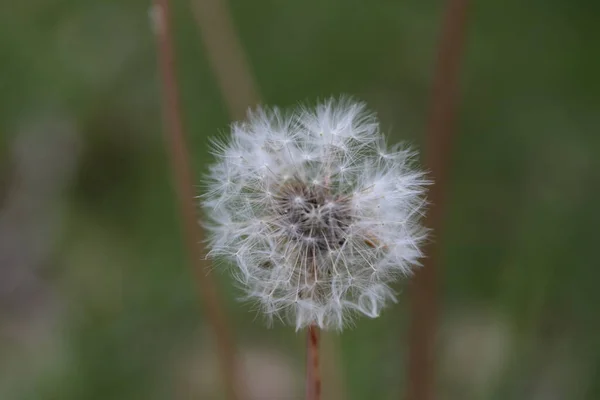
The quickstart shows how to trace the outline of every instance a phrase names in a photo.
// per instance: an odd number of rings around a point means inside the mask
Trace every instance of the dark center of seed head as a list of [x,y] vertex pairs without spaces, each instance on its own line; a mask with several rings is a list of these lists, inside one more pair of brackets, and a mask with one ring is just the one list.
[[277,212],[281,215],[289,229],[290,240],[303,241],[306,245],[319,250],[325,250],[338,248],[344,244],[347,230],[351,222],[348,198],[333,194],[326,187],[295,182],[290,184],[285,184],[281,186],[276,197]]

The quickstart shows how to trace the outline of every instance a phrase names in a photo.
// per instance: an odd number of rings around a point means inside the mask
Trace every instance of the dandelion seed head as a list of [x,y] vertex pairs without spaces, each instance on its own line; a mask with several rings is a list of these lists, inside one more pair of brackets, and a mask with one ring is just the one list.
[[364,104],[347,99],[331,100],[319,104],[314,108],[302,107],[288,114],[276,109],[259,109],[249,113],[247,121],[233,124],[228,141],[215,141],[213,149],[217,162],[211,166],[202,200],[208,219],[210,256],[228,259],[235,265],[234,275],[244,287],[248,299],[254,300],[269,319],[277,318],[292,321],[298,330],[314,323],[325,329],[341,329],[357,314],[376,318],[386,303],[396,299],[388,284],[399,278],[410,274],[422,255],[419,249],[426,236],[426,231],[419,223],[425,207],[424,193],[428,182],[423,173],[414,167],[415,153],[401,146],[388,149],[375,116],[367,111]]

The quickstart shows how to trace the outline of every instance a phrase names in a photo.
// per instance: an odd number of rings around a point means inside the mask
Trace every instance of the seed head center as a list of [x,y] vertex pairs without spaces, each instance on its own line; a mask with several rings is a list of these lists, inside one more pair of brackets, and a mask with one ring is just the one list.
[[311,185],[296,181],[285,183],[279,187],[275,203],[276,211],[280,216],[283,222],[289,229],[290,240],[301,241],[308,246],[321,250],[330,250],[341,247],[345,243],[348,227],[352,221],[350,203],[347,196],[332,193],[329,188],[317,185]]

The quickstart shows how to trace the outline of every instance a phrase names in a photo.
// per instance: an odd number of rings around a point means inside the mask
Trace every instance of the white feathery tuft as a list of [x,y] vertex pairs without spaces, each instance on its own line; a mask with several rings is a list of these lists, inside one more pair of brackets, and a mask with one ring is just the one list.
[[314,323],[323,329],[341,329],[356,313],[376,318],[388,300],[396,301],[393,292],[388,285],[399,277],[409,275],[422,255],[419,248],[426,237],[426,231],[419,222],[426,203],[424,197],[427,180],[422,171],[413,168],[415,153],[399,146],[388,150],[375,115],[366,111],[364,104],[347,99],[331,99],[312,108],[302,107],[287,115],[276,108],[249,112],[247,121],[233,124],[229,141],[215,141],[213,148],[217,161],[211,168],[202,200],[208,219],[210,257],[225,258],[237,265],[234,274],[246,290],[248,299],[256,300],[269,319],[286,317],[295,323],[297,330]]

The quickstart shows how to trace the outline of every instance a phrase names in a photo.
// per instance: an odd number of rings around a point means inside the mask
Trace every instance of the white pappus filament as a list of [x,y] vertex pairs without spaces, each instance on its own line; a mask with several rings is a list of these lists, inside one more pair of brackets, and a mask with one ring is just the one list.
[[287,114],[275,109],[260,109],[249,113],[247,121],[233,124],[230,139],[214,142],[215,163],[211,167],[202,201],[206,213],[211,257],[227,259],[235,265],[234,274],[246,291],[249,299],[255,300],[268,318],[285,317],[293,322],[298,330],[313,323],[324,329],[341,329],[356,313],[375,318],[388,300],[396,300],[389,284],[398,278],[409,274],[422,255],[419,248],[427,233],[419,222],[425,206],[425,186],[429,183],[422,172],[414,167],[415,153],[403,147],[388,149],[375,115],[366,111],[364,104],[347,99],[331,99],[312,108],[301,107]]

